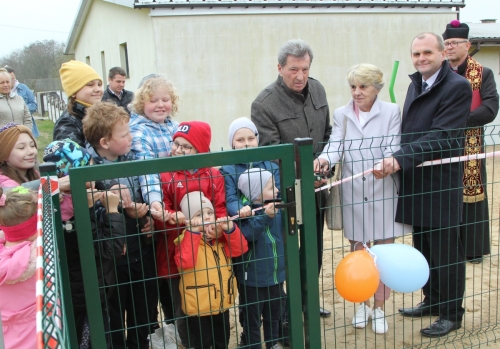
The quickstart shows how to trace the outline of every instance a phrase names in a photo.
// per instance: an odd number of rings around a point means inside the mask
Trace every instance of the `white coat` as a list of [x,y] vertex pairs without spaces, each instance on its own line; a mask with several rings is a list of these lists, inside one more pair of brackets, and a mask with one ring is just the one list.
[[[333,117],[333,129],[328,143],[319,157],[328,160],[332,166],[338,162],[342,155],[343,144],[344,120],[347,121],[345,140],[344,162],[342,177],[348,177],[365,171],[371,168],[385,157],[389,157],[396,151],[400,149],[400,137],[401,123],[400,110],[398,105],[381,101],[377,97],[367,117],[364,126],[361,125],[354,111],[353,99],[348,104],[335,110]],[[343,212],[344,236],[348,239],[356,241],[365,242],[396,237],[411,232],[411,227],[396,223],[394,219],[397,205],[399,186],[399,173],[378,180],[371,174],[366,175],[345,183],[341,186]]]

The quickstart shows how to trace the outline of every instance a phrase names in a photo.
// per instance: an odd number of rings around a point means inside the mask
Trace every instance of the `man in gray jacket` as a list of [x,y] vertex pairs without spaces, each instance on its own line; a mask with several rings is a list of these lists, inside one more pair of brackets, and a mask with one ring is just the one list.
[[[253,102],[251,108],[251,118],[257,127],[259,134],[259,145],[264,146],[285,143],[293,143],[295,138],[303,138],[308,137],[313,139],[314,156],[317,157],[322,151],[324,146],[329,139],[332,128],[330,122],[329,110],[325,90],[319,81],[309,77],[309,72],[313,57],[312,48],[303,40],[289,40],[280,50],[278,54],[278,69],[279,75],[276,81],[264,89]],[[323,190],[317,197],[316,207],[318,250],[318,270],[321,272],[323,245],[324,210],[320,209],[326,205],[326,194]],[[320,316],[330,316],[330,311],[320,308]]]

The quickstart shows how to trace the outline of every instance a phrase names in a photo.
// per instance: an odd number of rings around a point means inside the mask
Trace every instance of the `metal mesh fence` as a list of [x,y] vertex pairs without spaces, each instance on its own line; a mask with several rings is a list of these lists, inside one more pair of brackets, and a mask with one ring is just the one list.
[[[487,154],[488,158],[476,159],[477,155],[470,155],[471,160],[423,167],[415,167],[428,159],[442,159],[464,155],[466,136],[447,138],[437,137],[429,142],[441,142],[433,154],[423,154],[420,148],[413,151],[422,153],[412,166],[411,171],[399,171],[399,175],[376,180],[370,172],[340,184],[343,230],[335,230],[325,227],[323,265],[320,281],[320,300],[325,307],[332,310],[332,316],[321,320],[322,348],[448,348],[469,348],[496,343],[500,334],[498,323],[500,306],[499,301],[499,202],[497,196],[500,183],[498,168],[500,164],[498,140],[498,126],[489,126],[476,141],[473,154]],[[353,246],[363,247],[355,241],[374,244],[391,242],[394,237],[394,243],[413,246],[426,254],[430,269],[430,278],[424,288],[404,293],[380,287],[366,299],[369,304],[366,313],[370,317],[366,322],[359,310],[364,308],[360,299],[355,303],[346,300],[339,292],[339,284],[333,282],[342,260],[352,254]],[[392,142],[394,136],[348,140],[329,145],[330,157],[336,163],[344,150],[343,179],[371,169],[385,157],[390,156],[399,149],[399,142]],[[441,336],[427,337],[420,332],[439,319],[461,320],[461,328]],[[417,274],[404,275],[405,259],[395,261],[401,274],[383,275],[396,285],[403,280],[419,278]],[[376,334],[385,325],[377,319],[381,313],[374,311],[380,305],[388,327]],[[414,308],[421,302],[428,306],[422,317]],[[324,202],[324,213],[332,216],[334,207]],[[398,221],[410,224],[401,226]],[[380,270],[381,278],[385,270]],[[416,139],[422,134],[415,134]]]
[[[484,159],[483,185],[473,184],[470,188],[486,190],[482,202],[488,204],[487,210],[481,209],[481,221],[489,228],[490,252],[480,248],[484,255],[479,263],[473,263],[478,257],[430,265],[431,281],[443,276],[443,268],[459,270],[439,282],[438,290],[458,294],[455,298],[446,300],[430,295],[436,309],[422,317],[403,317],[397,309],[413,307],[425,299],[420,289],[405,293],[382,288],[379,293],[385,301],[384,318],[388,324],[386,334],[375,334],[372,328],[374,315],[363,328],[354,327],[352,321],[360,305],[345,300],[334,281],[342,259],[352,254],[350,240],[364,242],[395,238],[395,244],[413,246],[418,239],[428,235],[439,236],[447,234],[441,227],[420,223],[435,216],[453,218],[451,206],[463,195],[462,174],[467,171],[466,162],[429,166],[398,177],[390,176],[376,180],[370,170],[383,158],[398,150],[399,144],[392,137],[351,140],[345,151],[343,178],[367,172],[341,184],[344,231],[329,229],[325,224],[323,232],[322,265],[318,282],[315,212],[328,215],[327,190],[319,192],[314,200],[312,145],[293,155],[293,146],[281,146],[117,164],[70,170],[87,315],[93,341],[97,346],[117,348],[144,344],[156,348],[204,347],[253,348],[241,336],[251,336],[249,322],[257,320],[259,342],[255,347],[291,345],[295,348],[361,348],[474,347],[495,342],[500,333],[498,327],[499,203],[497,199],[499,157]],[[281,209],[282,219],[272,218],[260,212],[245,220],[234,217],[250,198],[240,190],[228,191],[229,179],[240,176],[247,169],[233,164],[278,159],[281,199],[289,205]],[[182,214],[183,193],[200,190],[212,204],[215,216],[227,223],[230,216],[241,231],[239,239],[231,240],[232,229],[228,224],[223,231],[194,222],[186,232]],[[135,185],[133,177],[160,172],[165,212],[160,212],[151,229],[147,227],[154,212],[141,213],[141,194],[149,188]],[[438,316],[452,314],[451,305],[459,303],[462,297],[464,307],[461,328],[443,337],[428,338],[421,335],[420,330],[432,324]],[[439,159],[462,155],[464,139],[460,136],[435,140],[440,148],[430,158]],[[282,256],[286,275],[284,287],[263,286],[260,294],[244,282],[269,274],[275,286],[283,280],[269,270],[279,270]],[[484,138],[487,153],[498,151],[498,126],[485,128]],[[276,250],[269,226],[278,221],[282,222],[283,252]],[[436,259],[463,248],[438,238],[429,243],[441,244]],[[249,251],[263,252],[252,239],[257,235],[265,237],[270,254],[249,256]],[[269,314],[280,314],[278,333],[266,323]],[[88,200],[85,183],[90,181],[102,182]],[[418,170],[436,177],[430,181],[414,177]],[[338,152],[345,143],[340,142],[324,149],[331,153]],[[268,182],[260,175],[256,191],[261,193]],[[319,319],[318,305],[331,312],[331,316]],[[199,194],[192,199],[197,208],[203,207],[203,198]],[[395,223],[398,208],[403,221],[408,227]],[[292,187],[302,198],[285,196]],[[465,285],[463,297],[456,288],[459,280]],[[126,191],[134,204],[124,208]],[[459,233],[464,223],[447,225]],[[428,159],[423,156],[414,160],[413,168]],[[263,269],[252,268],[251,262],[263,262]],[[202,169],[223,166],[202,176]],[[186,215],[191,215],[194,209],[188,199]],[[208,337],[208,343],[201,345],[191,342]],[[121,194],[111,188],[118,183],[123,185]],[[451,175],[446,168],[457,168],[460,175]],[[418,202],[418,196],[430,195],[431,200]],[[235,194],[237,204],[231,208],[230,194]],[[259,215],[264,216],[267,224],[257,224]],[[407,189],[421,188],[419,194],[411,193]],[[298,212],[290,221],[292,205]],[[202,238],[218,231],[215,239]],[[244,247],[241,236],[246,236],[248,251]],[[401,197],[410,200],[398,207]],[[402,257],[395,265],[404,268]],[[471,234],[483,233],[475,226]],[[286,149],[286,153],[278,153],[276,149]],[[122,195],[118,202],[113,193]],[[475,248],[478,240],[474,238],[472,244]],[[410,276],[402,272],[400,279]],[[186,171],[195,166],[198,171]],[[370,238],[375,233],[382,237]],[[297,198],[297,207],[291,204]]]
[[[289,337],[281,319],[286,316],[287,296],[284,289],[285,273],[284,226],[285,213],[262,209],[264,202],[258,200],[251,208],[253,214],[246,218],[238,217],[240,209],[253,201],[238,190],[238,177],[251,176],[243,169],[229,165],[220,169],[212,167],[200,167],[196,170],[175,170],[174,161],[186,160],[170,158],[157,160],[172,171],[160,173],[164,212],[142,210],[142,194],[151,190],[149,185],[141,186],[130,169],[139,170],[132,162],[127,164],[128,171],[106,171],[104,178],[96,178],[95,187],[101,189],[90,194],[87,209],[77,210],[79,200],[73,196],[78,230],[86,229],[80,222],[89,223],[92,231],[92,250],[79,243],[85,291],[88,287],[86,265],[82,251],[92,251],[90,261],[96,269],[96,277],[92,277],[99,295],[93,304],[86,305],[92,336],[94,331],[92,315],[99,314],[95,320],[101,322],[105,341],[113,348],[148,346],[155,349],[160,348],[259,347],[280,348]],[[263,182],[259,171],[255,178],[243,180],[260,197],[270,178]],[[232,210],[226,208],[226,178],[235,184]],[[195,156],[197,165],[201,159],[223,165],[222,157],[212,155]],[[273,185],[267,195],[270,205],[278,205],[275,200],[279,190]],[[93,179],[82,173],[83,168],[71,172],[73,187],[75,175],[84,180]],[[267,161],[267,165],[274,170],[277,182],[282,184],[277,165]],[[110,173],[119,173],[125,177],[110,177]],[[130,196],[131,204],[127,204],[126,196]],[[293,177],[285,176],[285,183]],[[89,213],[79,217],[84,210]]]

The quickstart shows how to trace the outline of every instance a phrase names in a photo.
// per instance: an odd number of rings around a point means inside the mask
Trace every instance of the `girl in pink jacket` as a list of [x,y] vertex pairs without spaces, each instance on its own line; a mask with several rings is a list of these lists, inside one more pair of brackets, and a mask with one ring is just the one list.
[[36,348],[36,278],[35,274],[36,262],[37,199],[35,193],[23,187],[16,187],[10,191],[6,193],[0,187],[0,310],[2,318],[3,333],[6,349],[15,349]]

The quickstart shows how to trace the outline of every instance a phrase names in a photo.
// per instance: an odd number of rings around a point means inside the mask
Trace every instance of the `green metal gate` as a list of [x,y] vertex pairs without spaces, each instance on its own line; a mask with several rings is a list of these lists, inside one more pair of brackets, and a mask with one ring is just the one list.
[[[190,169],[211,167],[268,160],[277,162],[280,167],[282,197],[285,205],[289,203],[289,209],[283,212],[283,223],[285,238],[286,284],[289,321],[289,339],[292,348],[319,348],[321,344],[321,337],[319,317],[319,305],[316,260],[317,262],[314,199],[312,162],[313,158],[312,140],[297,140],[296,145],[281,145],[269,147],[176,157],[85,167],[70,170],[71,184],[75,213],[76,225],[83,275],[85,296],[87,301],[88,317],[92,341],[95,348],[106,348],[106,336],[100,303],[100,289],[95,258],[93,252],[95,242],[92,238],[90,218],[87,202],[86,183],[92,181]],[[305,203],[295,207],[295,201]],[[307,275],[315,275],[309,281]]]

